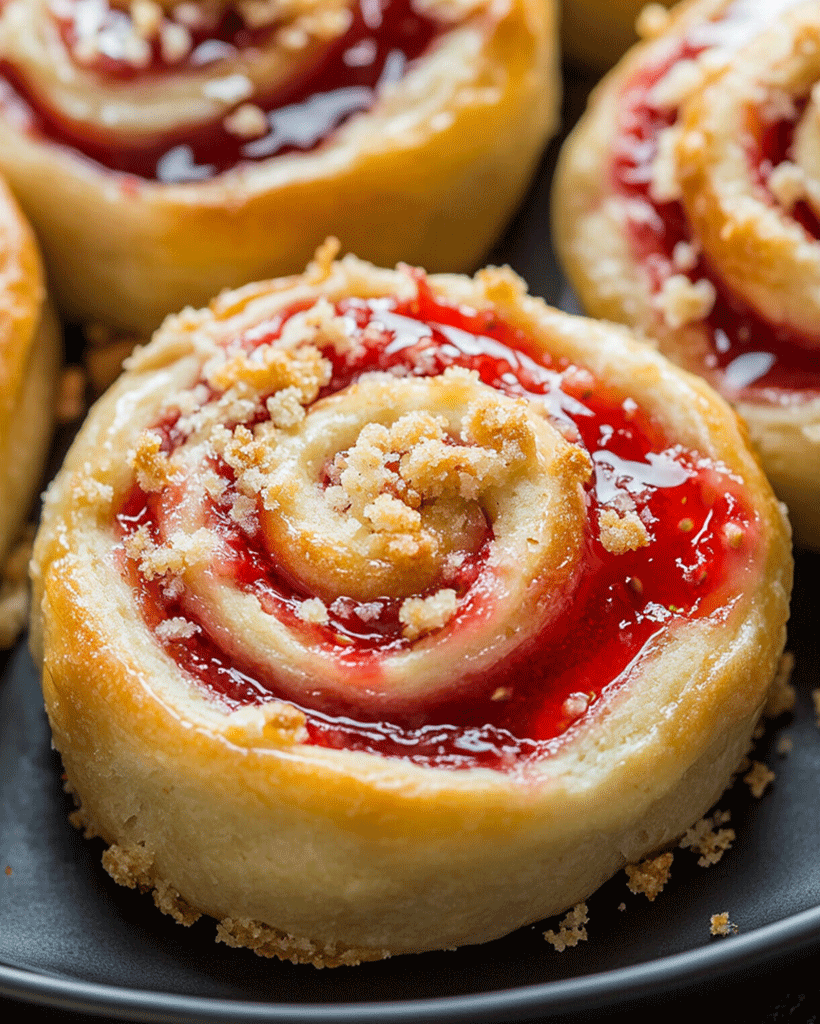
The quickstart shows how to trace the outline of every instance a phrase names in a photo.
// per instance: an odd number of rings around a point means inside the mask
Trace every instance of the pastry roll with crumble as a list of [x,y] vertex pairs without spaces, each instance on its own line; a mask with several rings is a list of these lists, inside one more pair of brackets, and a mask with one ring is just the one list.
[[[636,39],[635,24],[640,15],[639,27],[650,26],[664,15],[657,3],[649,5],[645,0],[563,0],[561,16],[562,39],[569,58],[591,70],[601,71],[610,67]],[[661,0],[665,7],[671,7],[675,0]]]
[[562,154],[554,193],[557,242],[567,271],[588,313],[627,323],[657,340],[660,350],[685,367],[706,377],[743,415],[775,490],[788,504],[798,543],[820,548],[820,336],[815,305],[820,287],[820,142],[816,84],[820,75],[820,10],[816,4],[782,0],[701,0],[676,7],[658,35],[634,49],[598,88]]
[[258,0],[160,5],[151,0],[7,0],[0,8],[0,164],[40,236],[59,303],[68,317],[149,335],[167,314],[189,304],[202,305],[225,286],[300,271],[327,234],[337,234],[349,248],[390,266],[402,257],[436,269],[474,270],[511,215],[555,122],[559,95],[554,0]]
[[19,572],[7,571],[6,562],[19,536],[40,482],[51,434],[61,350],[59,330],[47,301],[39,253],[31,230],[4,183],[0,179],[0,493],[4,497],[0,514],[0,647],[11,644],[25,624],[27,617],[27,590],[24,563]]
[[268,955],[328,966],[486,941],[577,903],[626,863],[673,841],[718,798],[744,754],[782,651],[792,570],[787,523],[731,409],[708,388],[614,326],[570,317],[531,297],[510,270],[485,270],[473,278],[382,270],[349,256],[335,263],[325,248],[305,274],[224,293],[207,308],[171,317],[95,407],[48,493],[33,562],[36,597],[32,636],[54,737],[87,827],[110,844],[103,862],[116,881],[153,890],[158,905],[186,924],[202,913],[218,919],[218,939]]

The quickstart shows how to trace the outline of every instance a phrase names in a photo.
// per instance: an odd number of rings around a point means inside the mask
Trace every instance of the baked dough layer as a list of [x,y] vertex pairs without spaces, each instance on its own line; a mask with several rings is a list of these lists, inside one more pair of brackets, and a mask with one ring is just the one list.
[[[680,365],[703,375],[733,402],[745,421],[775,490],[788,505],[798,544],[820,546],[820,399],[815,391],[756,391],[734,387],[729,376],[710,365],[716,347],[704,322],[716,297],[710,281],[692,283],[685,274],[702,253],[728,291],[746,308],[772,325],[772,335],[780,324],[805,334],[808,346],[816,333],[816,319],[811,318],[820,258],[820,247],[790,215],[794,203],[817,187],[811,133],[799,126],[812,124],[812,102],[798,121],[794,159],[783,162],[762,192],[747,151],[757,132],[746,119],[790,117],[811,90],[811,60],[801,60],[801,45],[813,53],[817,6],[786,0],[771,3],[694,0],[680,5],[656,26],[656,36],[635,47],[593,92],[587,111],[562,150],[555,183],[553,208],[557,247],[563,264],[588,313],[635,327]],[[662,64],[684,38],[692,41],[694,55],[676,62],[653,87],[654,97],[666,112],[670,126],[661,132],[648,193],[651,202],[682,204],[693,241],[681,251],[681,269],[673,265],[662,270],[663,286],[657,287],[658,266],[641,263],[630,241],[631,226],[642,212],[620,194],[611,175],[630,83]],[[796,180],[803,185],[788,195]]]
[[[111,845],[106,865],[118,881],[154,889],[158,905],[186,924],[201,912],[221,920],[220,938],[265,954],[324,965],[487,941],[579,902],[622,866],[674,840],[718,798],[746,750],[783,647],[791,573],[787,520],[756,463],[736,416],[703,382],[684,373],[616,327],[566,316],[529,297],[508,271],[428,278],[430,289],[453,306],[492,310],[531,339],[536,349],[578,364],[649,409],[665,435],[721,466],[738,482],[756,520],[756,539],[735,592],[714,613],[681,622],[659,634],[630,669],[628,682],[597,703],[550,754],[504,770],[480,767],[452,770],[362,751],[317,746],[306,741],[304,713],[285,701],[230,710],[213,700],[160,645],[121,566],[121,538],[113,518],[137,476],[150,494],[180,494],[186,468],[140,438],[202,375],[226,387],[230,376],[279,372],[279,362],[224,360],[219,346],[275,320],[279,311],[304,306],[303,330],[313,325],[333,345],[332,304],[345,298],[413,297],[418,284],[411,271],[382,271],[350,257],[331,264],[326,251],[303,277],[262,283],[224,294],[207,309],[173,316],[93,410],[48,492],[33,561],[35,604],[31,633],[53,734],[87,826]],[[275,473],[276,443],[270,444],[275,463],[264,463],[264,452],[244,447],[247,468]],[[197,579],[197,553],[185,544],[183,580]],[[185,428],[224,437],[210,420],[189,418]],[[307,420],[291,409],[280,428],[285,438]],[[316,394],[304,373],[293,387],[311,404]],[[571,461],[569,492],[577,493],[582,453]],[[251,613],[235,643],[253,645]],[[227,419],[236,415],[239,390],[223,402]],[[433,647],[444,675],[454,666]],[[241,469],[240,452],[224,447],[227,456]],[[270,416],[283,417],[285,405],[275,403]],[[561,438],[555,450],[577,448]],[[570,516],[586,516],[581,501]],[[565,528],[587,530],[571,518]]]
[[[59,306],[70,317],[149,334],[167,314],[189,304],[202,305],[222,288],[302,269],[328,233],[339,236],[346,247],[390,266],[402,258],[438,270],[473,270],[497,237],[525,189],[545,141],[555,128],[560,94],[553,0],[489,0],[485,3],[439,4],[447,29],[367,113],[353,117],[315,150],[242,164],[207,181],[165,184],[114,173],[22,128],[12,103],[0,119],[0,166],[39,234]],[[47,0],[9,0],[0,15],[0,57],[32,77],[48,104],[89,129],[128,140],[147,129],[205,120],[232,107],[210,95],[222,95],[218,83],[237,79],[273,85],[301,71],[306,55],[282,51],[221,59],[198,71],[107,85],[70,57],[44,9]]]
[[0,568],[4,562],[28,514],[39,483],[50,439],[61,349],[58,327],[46,300],[45,287],[39,254],[32,232],[4,183],[0,180],[0,492],[4,497],[0,514]]

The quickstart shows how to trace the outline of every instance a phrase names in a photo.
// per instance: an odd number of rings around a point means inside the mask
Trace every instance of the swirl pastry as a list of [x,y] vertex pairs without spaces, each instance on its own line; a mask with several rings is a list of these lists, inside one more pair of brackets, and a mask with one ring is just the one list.
[[[639,14],[647,7],[646,0],[564,0],[561,17],[562,38],[569,58],[591,69],[600,71],[610,67],[636,39],[634,27]],[[642,18],[642,25],[652,25],[653,20],[663,16],[653,8],[658,5],[654,5]],[[668,8],[675,0],[661,0]]]
[[[0,516],[0,571],[4,565],[28,513],[40,479],[50,439],[57,377],[61,355],[58,329],[45,297],[45,289],[39,255],[32,232],[4,184],[0,180],[0,493],[4,498]],[[0,587],[0,647],[10,644],[24,625],[27,613],[24,589],[4,581]]]
[[657,340],[662,352],[704,377],[738,406],[775,489],[788,504],[798,543],[820,547],[820,376],[817,324],[813,311],[820,274],[818,116],[815,86],[819,70],[820,14],[816,5],[783,0],[686,3],[670,14],[664,32],[635,49],[601,85],[562,154],[555,191],[557,238],[564,262],[588,312],[632,325]]
[[41,238],[57,297],[67,316],[149,334],[166,314],[189,304],[203,304],[223,287],[300,270],[329,232],[374,260],[391,264],[402,257],[440,269],[473,269],[509,218],[555,121],[558,98],[553,0],[238,0],[231,4],[182,2],[165,11],[152,0],[137,0],[122,6],[110,0],[6,0],[0,9],[0,164]]
[[158,905],[186,923],[202,911],[219,919],[219,939],[292,960],[337,964],[488,940],[576,903],[627,862],[674,839],[718,797],[744,754],[782,649],[791,573],[787,523],[731,411],[711,390],[617,328],[569,317],[530,297],[510,270],[484,270],[473,280],[400,268],[390,273],[350,257],[330,263],[325,249],[305,275],[226,292],[207,309],[171,317],[92,412],[48,494],[33,561],[37,600],[32,632],[53,732],[88,827],[111,844],[103,860],[117,881],[154,889]]

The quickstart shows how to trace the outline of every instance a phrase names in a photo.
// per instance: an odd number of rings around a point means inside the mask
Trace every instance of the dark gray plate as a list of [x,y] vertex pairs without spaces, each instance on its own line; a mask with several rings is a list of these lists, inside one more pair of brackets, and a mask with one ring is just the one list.
[[[34,666],[22,644],[7,657],[0,689],[0,996],[144,1021],[269,1021],[308,1024],[368,1021],[468,1022],[522,1020],[607,1005],[682,986],[702,984],[775,963],[820,941],[820,858],[816,855],[820,817],[820,736],[810,695],[819,684],[814,585],[820,564],[816,555],[800,555],[790,645],[798,658],[794,678],[800,695],[794,715],[779,721],[759,743],[756,757],[772,765],[778,778],[762,800],[754,800],[741,782],[719,804],[730,811],[738,841],[721,862],[705,871],[688,851],[677,851],[671,882],[653,904],[628,892],[622,873],[589,899],[589,941],[558,955],[541,936],[550,923],[529,927],[494,943],[452,952],[406,957],[349,970],[322,971],[262,960],[247,952],[213,944],[214,923],[202,921],[186,931],[155,910],[150,899],[116,886],[100,868],[101,843],[84,841],[65,820],[70,805],[61,788],[59,758],[52,753]],[[554,147],[546,157],[522,211],[493,256],[496,261],[508,261],[529,280],[532,291],[567,309],[573,306],[550,249],[547,203]],[[709,938],[710,915],[727,910],[741,933],[728,939]],[[778,735],[791,736],[794,749],[783,759],[774,751]]]

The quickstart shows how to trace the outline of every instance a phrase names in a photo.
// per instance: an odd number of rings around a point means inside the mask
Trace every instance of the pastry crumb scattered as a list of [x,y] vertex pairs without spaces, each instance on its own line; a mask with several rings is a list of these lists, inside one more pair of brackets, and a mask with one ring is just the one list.
[[714,936],[726,936],[738,933],[738,926],[730,921],[728,912],[713,914],[710,919],[710,933]]
[[618,907],[617,909],[620,911],[624,911],[626,910],[626,906],[625,902],[621,902]]
[[6,865],[5,870],[5,874],[10,877],[13,873],[12,867],[10,865]]
[[628,511],[621,516],[616,509],[607,508],[600,511],[599,519],[600,540],[605,550],[612,554],[618,555],[647,546],[650,542],[650,535],[643,522],[635,511]]
[[793,741],[790,736],[784,735],[778,738],[776,746],[776,751],[779,756],[784,757],[788,755],[793,750]]
[[675,330],[694,322],[702,320],[708,316],[714,305],[717,293],[713,284],[705,278],[692,282],[685,274],[673,274],[665,280],[657,296],[657,303],[667,326]]
[[706,867],[716,864],[731,847],[736,837],[734,829],[722,827],[730,820],[730,811],[717,811],[711,816],[704,816],[685,832],[679,843],[679,847],[700,855],[698,861],[699,866]]
[[311,598],[303,601],[296,606],[296,614],[303,621],[308,623],[321,625],[326,624],[329,620],[329,616],[327,608],[323,601],[319,598]]
[[455,613],[457,605],[456,590],[444,588],[425,598],[408,598],[402,603],[399,613],[399,620],[404,625],[403,635],[409,639],[415,639],[424,634],[443,628]]
[[745,783],[748,785],[753,797],[760,799],[769,784],[775,779],[775,773],[769,769],[766,765],[758,761],[753,761],[751,768],[743,777]]
[[627,876],[627,885],[632,894],[644,894],[651,903],[663,889],[669,879],[673,860],[673,852],[666,852],[655,857],[647,858],[636,864],[627,865],[625,869]]
[[579,942],[587,940],[588,936],[585,925],[589,922],[588,909],[586,903],[579,903],[571,909],[561,921],[557,932],[552,930],[544,931],[543,938],[554,947],[557,952],[563,952],[566,948],[577,946]]

